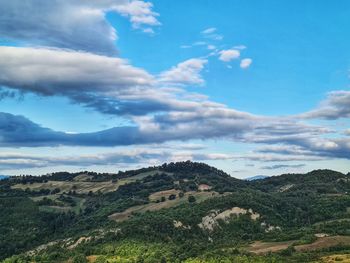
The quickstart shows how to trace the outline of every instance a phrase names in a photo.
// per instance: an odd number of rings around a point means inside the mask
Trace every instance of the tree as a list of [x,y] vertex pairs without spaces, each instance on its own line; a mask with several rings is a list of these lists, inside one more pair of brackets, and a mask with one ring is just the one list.
[[170,194],[172,195],[169,195],[168,199],[171,200],[175,200],[176,199],[176,195],[174,194]]
[[75,263],[86,263],[88,262],[85,256],[81,254],[74,256],[72,262]]
[[196,202],[196,198],[192,195],[191,194],[188,198],[188,202],[191,203],[192,203]]

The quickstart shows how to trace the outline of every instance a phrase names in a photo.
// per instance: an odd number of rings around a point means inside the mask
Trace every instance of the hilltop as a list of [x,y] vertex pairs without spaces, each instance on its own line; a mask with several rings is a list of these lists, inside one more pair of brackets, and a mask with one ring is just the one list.
[[[336,248],[345,253],[350,245],[349,235],[350,223],[350,175],[328,170],[317,170],[304,174],[287,174],[251,181],[241,180],[234,178],[222,171],[205,164],[186,161],[115,173],[96,173],[87,171],[76,173],[63,172],[40,176],[16,176],[0,182],[0,254],[2,258],[18,254],[5,262],[15,262],[19,259],[26,261],[43,262],[133,262],[216,262],[230,259],[234,262],[271,262],[309,262],[310,257],[317,259],[328,255],[327,250]],[[273,250],[274,254],[265,254]]]

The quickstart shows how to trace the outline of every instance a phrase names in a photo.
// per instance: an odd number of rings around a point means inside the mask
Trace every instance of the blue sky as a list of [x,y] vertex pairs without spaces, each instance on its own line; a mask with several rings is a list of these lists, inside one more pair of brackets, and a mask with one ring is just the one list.
[[212,1],[127,1],[121,0],[99,1],[53,1],[49,4],[42,0],[29,1],[26,7],[21,1],[0,2],[0,141],[0,174],[39,174],[62,170],[76,171],[83,169],[109,172],[188,159],[206,162],[241,178],[257,174],[277,174],[287,172],[304,172],[319,168],[329,168],[345,172],[350,171],[350,93],[349,89],[350,47],[350,4],[347,0],[338,1],[336,5],[331,1]]

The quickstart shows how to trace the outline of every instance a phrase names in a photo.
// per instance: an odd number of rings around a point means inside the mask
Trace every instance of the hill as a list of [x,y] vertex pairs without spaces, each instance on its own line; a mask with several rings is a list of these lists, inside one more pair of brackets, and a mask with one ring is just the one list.
[[275,176],[252,182],[252,184],[255,188],[265,192],[293,192],[302,191],[315,192],[321,194],[345,194],[349,191],[350,181],[350,175],[330,170],[315,170],[305,174],[284,174],[279,176]]
[[72,173],[64,172],[37,177],[33,176],[12,177],[0,182],[0,256],[7,262],[186,262],[271,262],[308,262],[313,259],[329,258],[334,249],[344,254],[350,247],[350,240],[345,237],[350,235],[350,191],[349,175],[327,170],[318,170],[305,174],[288,174],[252,181],[240,180],[232,177],[222,171],[204,164],[187,161],[110,174],[89,172]]
[[260,175],[257,175],[255,176],[250,177],[244,179],[248,181],[260,180],[268,178],[270,176]]

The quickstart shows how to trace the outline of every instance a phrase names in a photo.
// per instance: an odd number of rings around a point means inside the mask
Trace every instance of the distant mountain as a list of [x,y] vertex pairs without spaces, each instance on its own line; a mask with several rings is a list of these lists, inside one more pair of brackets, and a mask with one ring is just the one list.
[[8,178],[9,176],[4,175],[0,175],[0,180],[2,180]]
[[250,177],[244,179],[248,181],[261,180],[267,178],[269,178],[269,176],[261,175],[255,175],[257,176],[254,176]]

